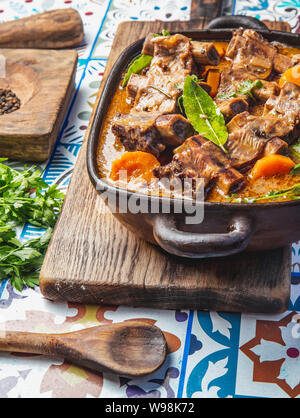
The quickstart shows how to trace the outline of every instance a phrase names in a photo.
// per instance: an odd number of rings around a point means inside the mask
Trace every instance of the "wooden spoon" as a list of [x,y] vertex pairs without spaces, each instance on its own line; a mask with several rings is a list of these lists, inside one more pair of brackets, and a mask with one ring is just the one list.
[[6,22],[0,24],[0,48],[42,48],[46,49],[51,48],[53,49],[74,47],[80,43],[84,38],[83,25],[80,14],[75,9],[62,9],[54,10],[24,18]]
[[64,334],[47,334],[7,331],[0,331],[0,351],[41,354],[49,356],[61,357],[69,361],[96,371],[111,370],[119,375],[134,376],[142,376],[153,372],[161,366],[166,356],[166,340],[161,330],[155,326],[136,320],[119,323],[99,326]]

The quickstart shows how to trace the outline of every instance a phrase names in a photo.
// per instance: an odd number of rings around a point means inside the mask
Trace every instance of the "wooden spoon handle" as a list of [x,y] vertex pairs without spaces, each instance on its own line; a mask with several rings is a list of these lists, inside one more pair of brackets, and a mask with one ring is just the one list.
[[40,354],[49,355],[53,354],[53,350],[52,350],[54,339],[53,335],[49,334],[30,333],[26,332],[6,331],[0,331],[0,351],[15,352],[35,354]]
[[70,8],[68,9],[62,9],[54,10],[24,18],[12,21],[6,22],[0,24],[0,47],[7,48],[50,48],[55,49],[73,47],[79,44],[84,39],[83,24],[80,15],[76,10]]

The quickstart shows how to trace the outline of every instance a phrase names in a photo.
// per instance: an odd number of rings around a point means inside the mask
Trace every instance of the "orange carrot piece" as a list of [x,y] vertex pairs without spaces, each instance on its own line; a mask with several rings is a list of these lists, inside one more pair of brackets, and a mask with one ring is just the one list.
[[[156,157],[149,153],[138,151],[134,152],[127,152],[122,155],[118,160],[113,161],[110,176],[110,178],[115,181],[120,179],[120,171],[124,171],[127,176],[127,181],[135,179],[143,179],[150,183],[151,179],[155,177],[153,174],[153,169],[159,166],[160,164]],[[125,177],[121,175],[123,178]]]
[[214,45],[218,52],[221,58],[225,55],[227,48],[227,43],[220,42],[216,42],[215,44],[214,42]]
[[282,155],[276,154],[270,154],[258,160],[251,171],[250,175],[254,180],[261,177],[266,177],[271,176],[277,174],[285,174],[289,173],[291,169],[295,166],[295,163],[288,157]]
[[290,68],[283,73],[279,81],[279,87],[282,88],[286,83],[291,82],[299,86],[300,86],[300,64],[298,64],[295,66]]
[[220,74],[219,70],[213,69],[212,69],[208,71],[207,80],[206,79],[207,84],[211,87],[210,97],[214,97],[217,95],[220,81]]

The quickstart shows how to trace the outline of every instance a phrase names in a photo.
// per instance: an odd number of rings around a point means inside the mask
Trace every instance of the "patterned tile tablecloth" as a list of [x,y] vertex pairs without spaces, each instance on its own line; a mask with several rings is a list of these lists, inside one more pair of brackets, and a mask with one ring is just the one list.
[[[288,311],[279,315],[253,315],[212,312],[157,310],[139,308],[86,306],[63,303],[53,303],[43,298],[38,287],[18,293],[6,281],[0,282],[0,328],[38,332],[66,332],[100,324],[116,322],[134,318],[144,318],[160,327],[165,333],[170,349],[167,360],[161,369],[152,375],[138,379],[122,378],[108,374],[98,375],[58,360],[45,357],[0,354],[0,397],[169,397],[300,397],[300,327],[298,323],[300,316],[300,243],[294,243],[293,252],[290,307]],[[129,7],[129,0],[83,0],[79,1],[47,0],[0,0],[0,20],[4,21],[23,17],[55,8],[73,7],[79,11],[83,19],[86,36],[84,45],[80,48],[76,82],[77,88],[51,159],[46,165],[45,180],[49,183],[58,183],[61,189],[66,190],[88,123],[115,32],[119,23],[124,20],[189,19],[190,11],[190,0],[159,1],[155,0],[132,0]],[[300,32],[300,0],[242,0],[227,4],[226,11],[255,16],[262,19],[276,19],[287,20],[296,32]],[[38,229],[26,226],[20,234],[23,240],[41,233]]]

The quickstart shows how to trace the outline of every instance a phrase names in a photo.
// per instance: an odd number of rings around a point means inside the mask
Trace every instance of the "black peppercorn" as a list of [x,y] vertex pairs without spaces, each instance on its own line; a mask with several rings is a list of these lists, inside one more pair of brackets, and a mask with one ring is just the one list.
[[19,109],[21,104],[21,102],[19,98],[9,89],[0,89],[0,115],[11,113]]

